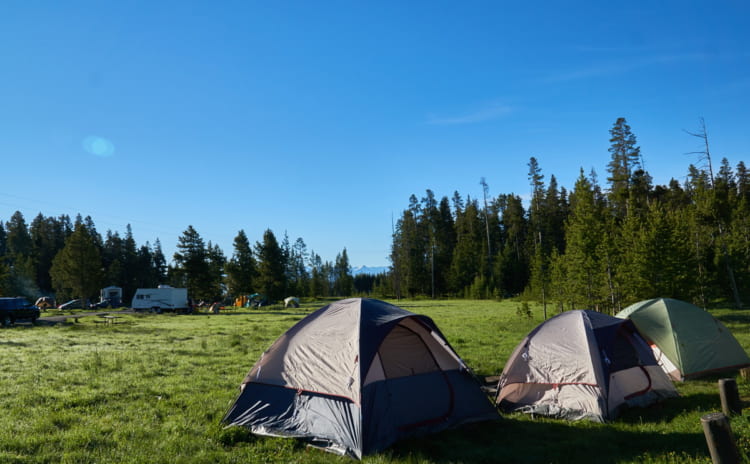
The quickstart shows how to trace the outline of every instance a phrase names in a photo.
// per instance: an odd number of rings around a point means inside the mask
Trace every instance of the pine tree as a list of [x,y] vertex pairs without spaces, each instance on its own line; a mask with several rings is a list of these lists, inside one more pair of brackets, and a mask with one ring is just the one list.
[[177,250],[174,254],[173,258],[175,265],[173,272],[173,280],[177,285],[188,289],[188,294],[196,300],[211,301],[215,297],[209,265],[208,254],[205,243],[200,235],[190,224],[178,239]]
[[126,227],[125,237],[122,241],[121,250],[121,254],[118,258],[122,266],[122,272],[118,284],[123,290],[123,295],[134,295],[138,287],[139,278],[144,269],[139,268],[137,246],[129,223]]
[[156,286],[160,283],[165,282],[167,277],[167,264],[160,241],[157,237],[152,250],[152,279],[151,277],[152,286]]
[[476,201],[469,199],[465,208],[456,218],[456,243],[450,268],[450,285],[453,293],[460,296],[468,290],[476,278],[480,277],[479,264],[482,260],[482,252],[484,233],[484,228],[479,217],[479,209]]
[[529,235],[530,242],[528,246],[531,251],[529,288],[534,296],[541,299],[545,318],[547,313],[547,288],[549,284],[548,269],[548,254],[551,247],[544,244],[548,241],[546,224],[549,218],[546,214],[546,204],[544,178],[536,158],[531,156],[528,164],[529,168],[528,178],[531,188],[531,200],[528,213]]
[[328,296],[326,281],[323,268],[323,263],[321,257],[313,251],[311,251],[309,261],[311,270],[310,287],[309,295],[315,298]]
[[521,198],[517,195],[509,194],[498,197],[497,203],[501,218],[501,227],[504,235],[503,240],[503,245],[496,261],[496,274],[502,294],[513,295],[521,293],[526,287],[528,283],[530,254],[527,247],[529,239],[528,234],[528,222]]
[[101,256],[95,240],[88,229],[82,224],[78,224],[71,235],[66,241],[64,248],[55,256],[50,272],[53,284],[59,297],[75,297],[83,299],[88,299],[97,295],[101,286],[102,274],[102,267]]
[[255,248],[258,264],[258,275],[256,281],[259,292],[265,295],[271,301],[277,301],[283,299],[286,286],[285,277],[285,273],[286,263],[284,262],[282,250],[277,241],[272,231],[268,228],[264,233],[262,242],[257,242]]
[[45,217],[40,213],[31,223],[29,230],[32,241],[33,257],[33,262],[35,269],[36,283],[42,293],[48,295],[52,294],[54,288],[52,284],[51,277],[49,273],[53,259],[60,250],[64,247],[65,237],[62,233],[56,219],[52,217]]
[[340,254],[337,254],[334,266],[334,295],[343,297],[352,295],[354,290],[353,279],[346,249],[345,247]]
[[307,296],[310,284],[310,276],[305,264],[308,260],[309,254],[307,250],[307,246],[302,238],[298,237],[292,247],[292,253],[290,259],[290,266],[292,270],[293,280],[290,286],[292,293],[297,296]]
[[22,295],[32,299],[39,291],[36,282],[36,269],[33,257],[33,242],[23,215],[20,211],[16,211],[5,225],[6,233],[6,251],[5,258],[8,271],[8,282],[9,292],[15,295]]
[[257,271],[255,258],[250,243],[244,230],[240,230],[234,239],[233,244],[234,251],[232,257],[226,265],[228,291],[230,295],[236,296],[249,294],[253,293],[254,285],[254,281]]
[[582,169],[570,198],[571,211],[566,224],[566,248],[564,257],[565,267],[565,282],[557,285],[567,285],[570,303],[588,309],[598,309],[602,303],[606,301],[602,294],[602,284],[606,279],[602,272],[602,266],[598,248],[603,239],[602,206],[597,197],[596,189],[592,181],[586,178]]
[[206,248],[207,252],[208,270],[209,278],[208,287],[213,301],[221,301],[225,293],[224,274],[226,262],[226,257],[218,244],[213,244],[209,241]]
[[633,173],[641,168],[641,160],[640,149],[636,144],[636,139],[625,119],[621,117],[617,119],[610,131],[610,149],[611,159],[607,170],[609,174],[608,180],[610,184],[609,195],[609,200],[613,210],[618,218],[624,218],[629,207]]
[[449,201],[447,197],[443,197],[439,204],[437,214],[433,221],[434,229],[433,257],[434,275],[434,292],[435,296],[440,296],[446,294],[449,290],[449,272],[453,254],[456,244],[456,234],[454,220],[451,211]]

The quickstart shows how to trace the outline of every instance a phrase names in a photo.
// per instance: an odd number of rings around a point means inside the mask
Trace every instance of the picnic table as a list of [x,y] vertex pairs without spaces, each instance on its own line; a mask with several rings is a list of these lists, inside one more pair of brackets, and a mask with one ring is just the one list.
[[115,321],[121,317],[119,316],[105,315],[101,315],[100,318],[102,318],[104,323],[109,324],[114,324],[118,321]]

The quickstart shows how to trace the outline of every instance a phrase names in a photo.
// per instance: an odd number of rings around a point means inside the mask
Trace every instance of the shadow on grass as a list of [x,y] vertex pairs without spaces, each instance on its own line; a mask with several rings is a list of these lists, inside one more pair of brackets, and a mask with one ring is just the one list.
[[310,312],[293,312],[271,311],[263,311],[241,312],[223,311],[225,312],[214,313],[216,314],[206,313],[195,313],[188,316],[212,316],[216,317],[233,316],[246,316],[244,317],[253,316],[277,316],[275,317],[284,316],[306,316],[310,314]]
[[750,311],[745,313],[741,313],[727,314],[715,316],[718,320],[725,324],[729,325],[733,324],[750,325]]
[[19,342],[9,341],[0,341],[0,346],[19,347],[24,347],[29,346],[28,344]]
[[721,410],[720,398],[718,394],[696,393],[692,394],[671,398],[644,408],[632,408],[623,410],[616,421],[632,424],[651,423],[668,422],[685,413],[685,411],[704,411]]
[[459,429],[421,438],[400,442],[391,449],[391,455],[398,458],[421,457],[436,463],[567,463],[572,462],[606,464],[638,459],[648,452],[651,456],[666,455],[708,456],[703,433],[671,433],[622,431],[610,426],[594,424],[585,428],[571,426],[564,422],[552,421],[525,421],[506,417],[496,422],[488,422],[468,425]]

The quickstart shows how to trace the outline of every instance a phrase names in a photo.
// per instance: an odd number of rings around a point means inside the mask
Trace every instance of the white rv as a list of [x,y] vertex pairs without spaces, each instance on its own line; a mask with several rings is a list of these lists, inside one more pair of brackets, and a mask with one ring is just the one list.
[[133,298],[131,306],[134,310],[149,310],[160,313],[164,311],[184,311],[189,310],[188,297],[186,288],[176,288],[166,285],[161,285],[157,288],[141,288],[137,289]]

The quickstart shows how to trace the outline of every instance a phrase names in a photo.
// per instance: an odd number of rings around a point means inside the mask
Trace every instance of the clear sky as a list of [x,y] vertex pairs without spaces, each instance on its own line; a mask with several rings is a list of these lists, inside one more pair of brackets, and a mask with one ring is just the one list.
[[231,257],[233,239],[242,228],[254,244],[269,227],[279,239],[302,237],[309,248],[330,262],[346,247],[351,265],[387,266],[392,226],[415,193],[420,199],[429,188],[440,198],[458,193],[481,199],[480,178],[485,177],[492,197],[508,192],[528,196],[528,159],[535,155],[548,182],[552,173],[570,191],[581,168],[596,171],[605,184],[610,130],[617,117],[625,117],[637,137],[647,167],[657,185],[683,179],[701,144],[683,130],[698,130],[699,117],[705,118],[715,162],[726,156],[732,165],[750,161],[750,1],[632,1],[626,2],[386,1],[72,1],[7,1],[0,4],[0,220],[6,221],[19,209],[29,224],[35,216],[90,215],[102,235],[109,229],[123,234],[129,223],[139,245],[159,239],[169,260],[183,231],[190,225]]

